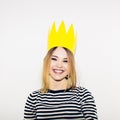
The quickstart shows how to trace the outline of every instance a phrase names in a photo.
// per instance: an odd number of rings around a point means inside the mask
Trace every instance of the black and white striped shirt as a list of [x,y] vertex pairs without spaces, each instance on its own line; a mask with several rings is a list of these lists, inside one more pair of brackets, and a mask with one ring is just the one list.
[[98,120],[97,115],[96,105],[95,104],[94,99],[90,92],[86,89],[82,87],[77,87],[74,89],[68,89],[68,90],[64,92],[64,90],[56,90],[58,91],[49,90],[48,93],[42,93],[38,91],[35,91],[28,96],[25,107],[24,112],[24,119],[35,120],[67,120],[71,119],[88,120]]

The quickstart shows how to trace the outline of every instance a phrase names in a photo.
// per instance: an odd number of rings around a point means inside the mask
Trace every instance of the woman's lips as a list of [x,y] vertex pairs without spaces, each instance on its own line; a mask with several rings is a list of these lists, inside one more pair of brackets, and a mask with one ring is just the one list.
[[53,72],[57,74],[62,74],[64,71],[65,70],[57,69],[53,69]]

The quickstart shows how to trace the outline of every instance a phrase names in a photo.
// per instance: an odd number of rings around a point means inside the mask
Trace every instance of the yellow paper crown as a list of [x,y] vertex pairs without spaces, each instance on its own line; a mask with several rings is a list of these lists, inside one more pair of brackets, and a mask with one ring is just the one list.
[[51,29],[49,30],[48,39],[48,50],[52,49],[51,48],[59,46],[59,47],[63,47],[68,48],[74,55],[76,44],[76,36],[74,34],[74,28],[72,24],[70,26],[68,30],[68,32],[66,32],[66,28],[64,22],[65,21],[62,21],[59,27],[58,31],[56,31],[56,23],[54,22]]

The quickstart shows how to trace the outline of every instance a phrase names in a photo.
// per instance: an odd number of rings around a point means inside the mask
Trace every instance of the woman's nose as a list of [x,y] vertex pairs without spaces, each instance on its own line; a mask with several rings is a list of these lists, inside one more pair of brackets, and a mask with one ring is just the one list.
[[62,67],[62,62],[60,61],[57,62],[57,67]]

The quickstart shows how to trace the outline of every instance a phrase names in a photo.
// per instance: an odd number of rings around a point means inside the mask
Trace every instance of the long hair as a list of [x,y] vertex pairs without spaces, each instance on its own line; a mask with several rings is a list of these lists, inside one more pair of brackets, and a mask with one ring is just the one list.
[[[44,59],[43,64],[42,79],[42,86],[41,91],[42,93],[46,93],[48,91],[49,87],[49,73],[50,65],[51,57],[53,53],[56,49],[58,47],[53,47],[55,48],[50,49],[47,53]],[[70,73],[69,73],[67,81],[68,81],[67,88],[65,89],[69,88],[73,88],[72,89],[76,87],[76,75],[75,62],[74,57],[72,52],[66,48],[63,47],[63,48],[66,52],[69,60],[70,69]]]

